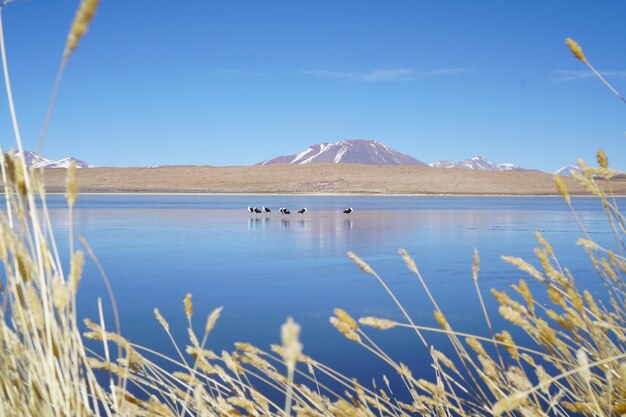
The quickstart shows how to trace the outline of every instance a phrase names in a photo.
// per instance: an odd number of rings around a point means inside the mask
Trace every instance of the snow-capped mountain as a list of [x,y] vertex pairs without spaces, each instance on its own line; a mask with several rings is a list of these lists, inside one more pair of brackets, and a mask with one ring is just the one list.
[[[53,161],[45,158],[34,152],[24,151],[23,159],[24,159],[26,166],[38,168],[38,167],[43,166]],[[19,151],[14,154],[18,157],[22,156]]]
[[45,168],[68,168],[73,161],[77,168],[86,168],[90,166],[85,162],[72,157],[68,157],[59,160],[53,161],[43,166]]
[[472,158],[457,162],[441,160],[428,164],[434,168],[449,168],[464,169],[477,170],[500,171],[528,171],[530,170],[511,163],[504,163],[500,164],[492,162],[481,156],[474,156]]
[[354,140],[344,140],[332,143],[324,143],[312,145],[301,153],[292,155],[280,156],[260,163],[258,165],[281,164],[337,163],[345,163],[379,165],[407,165],[428,166],[425,163],[405,154],[403,154],[386,145],[374,140],[352,139]]
[[572,176],[572,171],[579,172],[581,172],[580,168],[576,166],[568,165],[566,165],[555,172],[556,175],[565,176]]
[[[28,167],[37,168],[68,168],[72,161],[76,163],[77,168],[86,168],[90,166],[85,162],[72,157],[65,158],[58,160],[52,160],[44,157],[34,152],[28,151],[24,151],[23,159]],[[16,157],[22,157],[21,152],[16,152]]]

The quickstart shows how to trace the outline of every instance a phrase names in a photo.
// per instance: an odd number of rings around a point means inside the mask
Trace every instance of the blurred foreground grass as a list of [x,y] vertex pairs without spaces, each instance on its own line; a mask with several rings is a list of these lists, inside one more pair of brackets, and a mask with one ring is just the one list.
[[[282,341],[267,351],[239,342],[234,351],[217,353],[207,347],[207,340],[221,313],[219,308],[209,315],[203,329],[192,327],[193,305],[190,295],[182,303],[189,325],[187,346],[180,346],[171,334],[167,320],[156,310],[154,315],[178,351],[177,357],[166,357],[157,350],[133,344],[104,322],[101,304],[99,317],[79,324],[75,302],[84,264],[84,252],[76,250],[71,227],[69,272],[59,256],[47,207],[42,172],[28,169],[14,153],[0,155],[6,206],[0,217],[0,258],[4,271],[0,292],[0,416],[284,416],[289,415],[312,416],[489,416],[493,415],[560,416],[575,414],[606,416],[626,414],[626,294],[625,221],[610,188],[610,179],[623,174],[610,168],[604,152],[598,151],[598,167],[590,167],[579,161],[580,171],[574,178],[601,201],[616,238],[614,248],[600,247],[582,226],[580,241],[607,293],[602,301],[576,285],[575,277],[558,261],[550,244],[537,232],[538,245],[535,251],[539,267],[517,257],[502,258],[542,284],[551,304],[539,304],[524,279],[512,287],[512,293],[492,291],[502,316],[515,328],[527,334],[533,344],[519,346],[507,330],[493,329],[487,310],[483,307],[485,324],[492,337],[477,337],[456,332],[434,299],[410,254],[400,250],[403,259],[429,294],[439,328],[428,328],[415,323],[375,271],[355,254],[348,255],[387,290],[405,317],[402,322],[367,316],[356,320],[339,307],[330,321],[342,335],[366,349],[397,372],[403,384],[394,387],[384,375],[380,382],[364,385],[302,354],[298,325],[289,319],[281,329]],[[372,332],[402,327],[427,346],[435,377],[431,381],[415,377],[407,366],[396,361],[377,345]],[[84,0],[73,24],[46,120],[47,125],[64,66],[94,14],[98,1]],[[5,78],[19,152],[23,151],[11,95],[2,32],[0,8],[0,37]],[[78,193],[73,165],[67,172],[67,197],[70,226]],[[428,343],[429,333],[446,333],[455,353],[451,358]],[[478,299],[484,307],[479,281],[479,253],[474,254],[473,277]],[[561,178],[555,178],[558,191],[571,207],[570,197]],[[567,40],[577,58],[589,65],[580,47]],[[86,347],[85,338],[101,342],[98,352]],[[86,252],[97,263],[86,242],[81,242]],[[342,392],[319,382],[327,379]]]

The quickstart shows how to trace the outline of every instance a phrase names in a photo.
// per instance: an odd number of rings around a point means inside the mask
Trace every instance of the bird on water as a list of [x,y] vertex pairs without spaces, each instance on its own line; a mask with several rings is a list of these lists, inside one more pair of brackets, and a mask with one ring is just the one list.
[[303,214],[308,210],[305,208],[301,208],[303,209],[298,210],[297,213],[302,214]]
[[343,213],[347,214],[351,214],[353,212],[353,208],[350,207],[350,208],[343,210]]

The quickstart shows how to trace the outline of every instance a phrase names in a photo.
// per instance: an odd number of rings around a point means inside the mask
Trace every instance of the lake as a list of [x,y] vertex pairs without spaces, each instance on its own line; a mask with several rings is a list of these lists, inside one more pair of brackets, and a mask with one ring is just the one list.
[[[303,352],[363,382],[394,372],[364,349],[342,337],[328,322],[334,308],[341,307],[355,317],[372,315],[402,320],[400,312],[375,278],[361,271],[345,254],[351,250],[371,265],[385,280],[417,323],[436,327],[432,307],[418,281],[397,253],[403,247],[412,255],[446,316],[456,330],[488,335],[470,275],[474,248],[479,249],[481,260],[479,283],[496,327],[505,325],[498,317],[489,288],[506,288],[521,278],[528,279],[532,290],[540,290],[530,279],[500,260],[501,255],[521,256],[535,264],[533,231],[538,230],[551,242],[562,264],[571,269],[580,287],[601,291],[589,260],[575,242],[582,234],[575,218],[560,197],[329,196],[243,195],[80,195],[75,212],[75,231],[89,242],[108,275],[117,298],[123,334],[132,341],[174,355],[174,350],[152,313],[155,306],[165,315],[176,338],[184,345],[187,339],[182,300],[188,292],[193,294],[195,324],[200,334],[207,316],[217,305],[225,308],[208,344],[213,350],[232,350],[234,341],[247,341],[263,348],[280,341],[280,327],[290,315],[302,326]],[[428,353],[413,332],[395,328],[387,332],[369,331],[391,356],[409,365],[417,376],[430,376]],[[101,278],[92,262],[88,260],[79,293],[79,316],[97,318],[96,299],[101,296],[107,312],[108,328],[113,328],[110,304]],[[613,238],[599,202],[593,198],[573,198],[579,216],[598,243],[611,245]],[[50,195],[49,201],[60,247],[67,247],[68,222],[63,195]],[[272,214],[250,214],[246,206],[271,207]],[[441,344],[444,351],[448,343],[441,336],[427,335],[428,343]],[[289,207],[293,213],[286,217],[277,212],[279,207]],[[303,216],[294,212],[301,206],[309,209]],[[347,206],[355,209],[351,215],[341,213]]]

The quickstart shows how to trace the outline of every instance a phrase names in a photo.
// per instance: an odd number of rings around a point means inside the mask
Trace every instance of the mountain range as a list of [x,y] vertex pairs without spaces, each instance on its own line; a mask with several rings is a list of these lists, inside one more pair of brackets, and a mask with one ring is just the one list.
[[495,171],[533,171],[511,163],[494,163],[481,156],[477,156],[458,162],[442,160],[427,164],[409,155],[401,153],[394,149],[380,142],[373,140],[353,139],[351,140],[343,140],[332,143],[328,142],[312,145],[305,150],[297,154],[280,156],[261,162],[256,165],[289,164],[336,163],[347,163],[377,165],[412,165],[436,168],[448,168]]
[[[77,168],[86,168],[90,166],[85,162],[72,157],[69,157],[57,160],[52,160],[44,157],[35,152],[28,151],[24,151],[23,158],[27,167],[38,168],[68,168],[72,162],[75,162]],[[16,157],[22,157],[21,152],[16,152]]]
[[354,139],[355,140],[342,140],[337,142],[316,144],[297,154],[281,156],[268,160],[262,162],[256,165],[289,164],[334,163],[346,163],[376,165],[407,165],[428,166],[427,164],[408,155],[401,153],[386,145],[374,140],[370,140]]
[[[407,165],[447,169],[459,169],[493,171],[537,171],[539,170],[524,168],[512,163],[495,163],[481,156],[476,156],[458,162],[445,160],[436,161],[428,164],[409,155],[400,152],[376,140],[353,139],[334,142],[326,142],[312,145],[298,154],[280,156],[261,162],[255,165],[294,164],[341,163],[376,165]],[[49,159],[31,151],[24,151],[24,159],[28,167],[41,168],[67,168],[74,161],[78,168],[86,168],[91,166],[84,161],[71,157],[55,160]],[[566,165],[554,173],[563,176],[570,176],[572,171],[580,171],[578,167]],[[15,155],[20,156],[19,151]]]
[[462,161],[456,162],[443,160],[434,162],[428,165],[434,168],[446,168],[467,169],[476,170],[499,171],[529,171],[532,169],[523,168],[515,164],[509,163],[502,163],[500,164],[492,162],[481,156],[476,156]]

